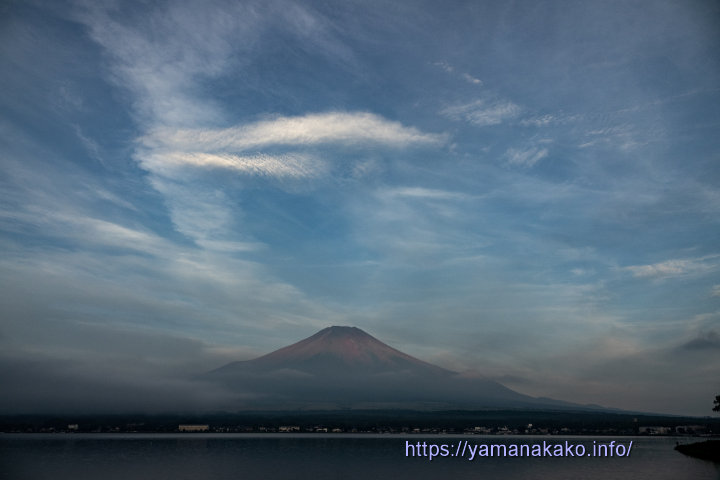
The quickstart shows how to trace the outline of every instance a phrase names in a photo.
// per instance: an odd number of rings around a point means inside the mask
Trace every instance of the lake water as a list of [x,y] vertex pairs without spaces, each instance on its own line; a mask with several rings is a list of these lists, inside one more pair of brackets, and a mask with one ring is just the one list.
[[[687,443],[694,439],[666,437],[557,437],[440,435],[436,436],[346,434],[0,434],[0,479],[14,480],[113,479],[155,480],[210,479],[226,480],[249,479],[350,479],[389,478],[393,480],[453,478],[482,479],[643,479],[720,479],[720,464],[689,458],[673,450],[676,442]],[[598,444],[614,440],[624,445],[634,442],[629,457],[477,457],[472,461],[455,456],[439,457],[429,461],[427,457],[406,457],[406,442],[457,446],[467,440],[469,446],[480,444],[514,445],[581,443],[590,454],[594,440]]]

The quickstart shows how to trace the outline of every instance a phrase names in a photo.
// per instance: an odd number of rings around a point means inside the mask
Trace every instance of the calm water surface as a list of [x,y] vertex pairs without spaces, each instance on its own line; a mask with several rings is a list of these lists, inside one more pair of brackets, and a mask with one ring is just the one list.
[[[720,464],[689,458],[673,450],[676,441],[687,443],[692,439],[665,437],[537,437],[515,436],[510,437],[453,435],[429,436],[408,435],[228,434],[0,434],[0,479],[54,480],[73,479],[151,479],[155,480],[208,479],[228,480],[243,479],[352,479],[389,478],[393,480],[453,478],[474,479],[654,479],[720,479]],[[629,457],[602,458],[598,457],[566,458],[556,457],[476,458],[472,461],[455,457],[433,459],[405,457],[406,439],[414,444],[419,442],[454,444],[466,440],[472,443],[505,444],[582,443],[590,453],[594,439],[598,443],[614,440],[627,445],[632,439],[633,447]]]

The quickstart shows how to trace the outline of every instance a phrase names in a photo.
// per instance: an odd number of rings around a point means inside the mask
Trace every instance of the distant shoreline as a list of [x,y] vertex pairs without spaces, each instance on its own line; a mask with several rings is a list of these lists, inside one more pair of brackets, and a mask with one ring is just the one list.
[[596,439],[605,438],[609,440],[617,438],[671,440],[693,440],[708,439],[702,442],[689,443],[676,445],[675,449],[688,456],[701,457],[681,451],[685,447],[692,447],[707,443],[720,444],[720,435],[709,437],[692,437],[673,435],[658,436],[636,435],[565,434],[508,434],[504,435],[490,434],[445,433],[365,432],[345,432],[335,433],[313,432],[202,432],[151,432],[83,432],[79,433],[69,432],[0,432],[0,439],[25,438],[35,437],[40,438],[56,437],[68,439],[75,437],[79,439],[96,438],[136,438],[147,437],[176,439],[180,437],[194,437],[198,439],[226,438],[260,438],[265,437],[288,438],[396,438],[425,438],[429,437],[502,439],[503,438],[523,438],[528,440],[550,438]]
[[210,414],[105,414],[68,414],[0,415],[0,433],[180,433],[184,434],[219,433],[264,434],[268,433],[309,434],[416,434],[510,435],[525,436],[532,435],[573,436],[583,435],[596,436],[645,436],[697,438],[720,435],[720,418],[708,418],[590,412],[528,411],[509,410],[489,411],[458,411],[366,410],[362,411],[347,411],[221,412]]

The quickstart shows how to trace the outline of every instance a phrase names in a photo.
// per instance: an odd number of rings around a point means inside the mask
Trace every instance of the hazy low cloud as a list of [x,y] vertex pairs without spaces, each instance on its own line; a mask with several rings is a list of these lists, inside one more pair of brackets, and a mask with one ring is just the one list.
[[239,396],[206,384],[200,384],[188,377],[160,374],[147,366],[136,371],[129,369],[127,363],[118,368],[109,363],[104,363],[95,356],[92,361],[66,360],[59,358],[31,358],[2,356],[0,360],[0,381],[8,390],[0,399],[0,411],[6,414],[49,413],[136,413],[199,412],[215,410],[220,406],[230,405]]
[[[533,362],[511,368],[499,367],[496,379],[502,378],[505,384],[526,394],[569,400],[580,403],[590,403],[630,410],[665,413],[681,413],[680,405],[698,415],[709,413],[709,405],[716,387],[708,378],[717,377],[716,362],[720,341],[716,331],[710,330],[685,342],[671,344],[661,347],[643,347],[621,336],[621,332],[601,338],[589,339],[554,355],[535,358]],[[678,384],[691,385],[683,388],[667,389],[668,378],[677,378]],[[544,365],[542,369],[535,368],[539,364]]]
[[681,348],[688,350],[720,350],[720,333],[715,330],[708,330],[710,331],[703,332],[694,338],[682,345]]

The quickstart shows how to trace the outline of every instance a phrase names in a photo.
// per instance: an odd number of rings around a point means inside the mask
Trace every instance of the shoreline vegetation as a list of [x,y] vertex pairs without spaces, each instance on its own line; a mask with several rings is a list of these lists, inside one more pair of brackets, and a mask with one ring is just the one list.
[[336,411],[278,411],[199,414],[108,414],[0,415],[0,432],[5,433],[275,433],[385,433],[440,434],[524,435],[664,436],[709,437],[720,435],[720,418],[704,417],[684,417],[628,413],[499,410],[495,411],[423,411],[401,410],[340,410]]

